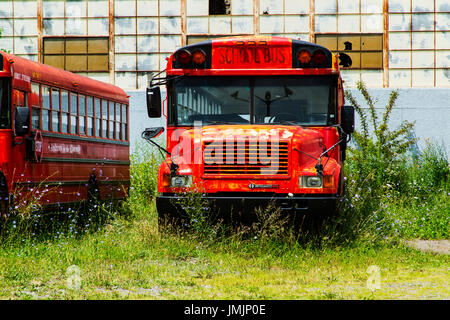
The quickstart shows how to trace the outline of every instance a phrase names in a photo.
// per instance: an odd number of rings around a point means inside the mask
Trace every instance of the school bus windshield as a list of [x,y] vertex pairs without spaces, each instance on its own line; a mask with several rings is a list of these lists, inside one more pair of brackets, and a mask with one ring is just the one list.
[[246,77],[240,76],[198,77],[185,77],[172,81],[169,85],[169,125],[192,126],[196,120],[206,124],[279,124],[313,126],[321,126],[334,124],[336,120],[336,78],[332,76],[276,76]]
[[10,128],[10,107],[9,98],[10,94],[9,89],[9,79],[1,79],[0,77],[0,129]]

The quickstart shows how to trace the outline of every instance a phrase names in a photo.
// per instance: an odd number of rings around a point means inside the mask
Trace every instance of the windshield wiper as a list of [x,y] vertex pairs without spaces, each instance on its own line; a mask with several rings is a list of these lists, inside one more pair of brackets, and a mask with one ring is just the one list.
[[301,126],[299,123],[293,121],[281,120],[283,121],[279,121],[268,123],[266,124],[284,124],[298,126],[302,127]]

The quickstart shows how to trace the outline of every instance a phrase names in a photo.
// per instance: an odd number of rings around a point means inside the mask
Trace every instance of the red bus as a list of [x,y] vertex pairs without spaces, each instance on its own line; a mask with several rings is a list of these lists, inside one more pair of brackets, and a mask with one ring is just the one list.
[[128,134],[129,114],[129,100],[127,94],[118,87],[9,54],[0,51],[0,194],[2,215],[12,207],[17,208],[32,201],[43,207],[64,206],[80,202],[89,198],[102,200],[111,198],[120,199],[127,195],[129,183],[129,139]]
[[[149,117],[161,117],[160,85],[166,85],[167,93],[163,113],[167,118],[167,151],[168,156],[159,167],[157,207],[160,218],[176,215],[177,209],[173,204],[186,190],[199,189],[214,209],[222,209],[227,216],[231,207],[245,219],[253,207],[272,201],[284,212],[289,212],[296,216],[327,216],[334,212],[343,189],[343,169],[346,145],[354,128],[354,107],[344,105],[344,91],[339,69],[339,57],[334,56],[327,48],[308,42],[280,37],[264,37],[256,36],[214,39],[183,47],[172,54],[167,62],[166,77],[154,77],[147,91],[147,104]],[[150,128],[143,132],[143,137],[149,140],[162,132],[164,128]]]

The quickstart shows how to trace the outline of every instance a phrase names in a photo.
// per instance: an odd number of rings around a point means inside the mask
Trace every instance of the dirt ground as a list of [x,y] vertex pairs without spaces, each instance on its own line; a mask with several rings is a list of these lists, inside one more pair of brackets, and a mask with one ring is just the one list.
[[450,254],[450,240],[410,240],[405,242],[408,246],[425,252],[429,251],[434,252],[441,254]]

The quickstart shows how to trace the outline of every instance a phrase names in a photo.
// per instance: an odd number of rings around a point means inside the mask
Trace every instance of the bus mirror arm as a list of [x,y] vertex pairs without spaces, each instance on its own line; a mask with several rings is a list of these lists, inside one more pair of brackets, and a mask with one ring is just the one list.
[[[323,171],[328,162],[331,157],[331,153],[329,156],[328,153],[330,151],[334,151],[335,147],[338,145],[348,137],[345,136],[332,146],[320,154],[318,158],[315,157],[309,154],[294,147],[294,151],[295,150],[308,156],[318,161],[315,167],[317,175],[318,176],[323,176]],[[322,164],[322,157],[326,155],[329,159],[324,163],[326,164]]]
[[[146,128],[142,133],[142,138],[146,140],[158,148],[162,155],[162,151],[169,155],[171,159],[172,159],[172,155],[168,150],[164,148],[154,141],[151,139],[158,136],[164,131],[164,127],[160,127],[156,128]],[[177,171],[179,167],[176,163],[172,160],[170,166],[169,165],[166,160],[166,164],[170,167],[171,178],[177,175]]]

